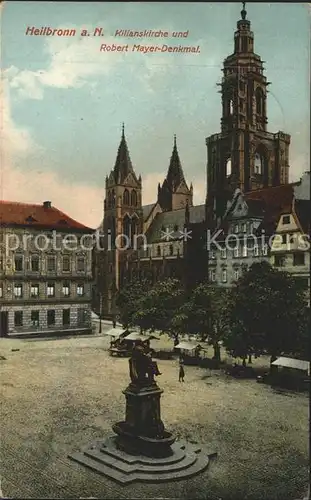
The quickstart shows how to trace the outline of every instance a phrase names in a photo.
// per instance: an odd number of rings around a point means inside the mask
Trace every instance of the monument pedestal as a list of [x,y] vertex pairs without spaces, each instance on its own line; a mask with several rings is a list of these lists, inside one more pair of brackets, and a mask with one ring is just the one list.
[[95,442],[83,447],[81,451],[70,454],[71,459],[83,465],[124,485],[139,481],[155,483],[190,478],[206,469],[212,456],[217,455],[208,448],[184,442],[175,442],[175,437],[165,429],[160,412],[160,400],[162,392],[154,380],[150,359],[137,351],[130,360],[130,375],[132,381],[124,391],[126,402],[125,420],[114,424],[112,428],[116,435]]
[[113,431],[117,434],[116,444],[120,450],[137,455],[143,455],[151,457],[168,457],[173,453],[171,447],[175,440],[172,434],[166,430],[161,419],[160,408],[160,399],[163,392],[154,381],[153,384],[143,387],[131,383],[124,392],[126,399],[126,412],[125,421],[118,422],[112,426]]

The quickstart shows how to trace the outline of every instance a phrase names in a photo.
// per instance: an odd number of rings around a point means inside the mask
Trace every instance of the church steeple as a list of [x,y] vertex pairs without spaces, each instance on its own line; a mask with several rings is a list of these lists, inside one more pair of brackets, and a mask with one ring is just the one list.
[[168,170],[167,177],[166,177],[168,184],[173,190],[179,186],[183,182],[185,182],[183,171],[177,147],[176,134],[174,134],[174,142],[173,149]]
[[118,150],[114,168],[113,171],[114,173],[114,177],[116,184],[122,184],[126,178],[131,172],[135,176],[134,172],[129,152],[125,136],[124,123],[122,125],[122,131],[120,144]]
[[167,175],[162,185],[158,187],[158,201],[163,210],[169,211],[184,207],[187,201],[191,207],[193,203],[192,199],[193,195],[192,191],[188,187],[184,175],[177,146],[176,134],[174,134],[173,149],[168,169]]

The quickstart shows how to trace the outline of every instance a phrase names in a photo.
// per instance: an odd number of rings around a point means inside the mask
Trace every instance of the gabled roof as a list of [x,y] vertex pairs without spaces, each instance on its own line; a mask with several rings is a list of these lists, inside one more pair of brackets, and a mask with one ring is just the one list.
[[[148,229],[146,235],[148,243],[165,242],[164,234],[166,230],[170,233],[169,241],[181,239],[182,235],[179,231],[183,231],[185,222],[185,214],[186,208],[176,210],[158,213]],[[205,220],[205,205],[199,205],[197,206],[189,207],[189,223],[198,223]]]
[[18,226],[60,230],[68,231],[77,230],[91,232],[94,230],[78,222],[56,208],[50,205],[24,203],[0,200],[0,227],[7,227]]
[[150,204],[142,206],[143,215],[143,219],[145,222],[148,218],[152,210],[155,205],[155,203],[151,203],[153,204]]

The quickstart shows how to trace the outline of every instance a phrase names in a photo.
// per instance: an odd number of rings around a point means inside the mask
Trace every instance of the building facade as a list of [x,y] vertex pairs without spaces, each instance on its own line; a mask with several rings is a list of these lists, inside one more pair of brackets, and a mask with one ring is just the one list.
[[40,205],[0,201],[0,242],[1,246],[0,269],[0,320],[1,336],[28,333],[34,333],[91,331],[92,250],[93,240],[93,230],[79,223],[51,205],[48,201]]

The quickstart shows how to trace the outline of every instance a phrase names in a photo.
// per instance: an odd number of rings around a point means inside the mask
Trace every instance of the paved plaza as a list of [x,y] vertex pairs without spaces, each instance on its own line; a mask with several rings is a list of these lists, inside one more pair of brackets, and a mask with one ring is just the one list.
[[93,336],[49,340],[45,339],[1,339],[0,347],[1,361],[1,478],[3,494],[7,497],[24,498],[68,498],[91,497],[112,499],[131,498],[196,498],[205,499],[286,500],[303,498],[308,482],[308,396],[304,394],[278,392],[265,385],[258,384],[253,380],[236,380],[219,371],[212,371],[196,367],[186,367],[185,384],[178,383],[178,361],[159,361],[160,372],[159,385],[165,390],[162,399],[162,418],[167,428],[175,433],[178,438],[209,445],[218,452],[218,457],[210,465],[207,471],[188,481],[160,484],[121,486],[69,460],[67,455],[93,440],[111,434],[111,424],[124,418],[125,400],[122,391],[129,382],[127,359],[108,357],[108,339],[97,335]]

